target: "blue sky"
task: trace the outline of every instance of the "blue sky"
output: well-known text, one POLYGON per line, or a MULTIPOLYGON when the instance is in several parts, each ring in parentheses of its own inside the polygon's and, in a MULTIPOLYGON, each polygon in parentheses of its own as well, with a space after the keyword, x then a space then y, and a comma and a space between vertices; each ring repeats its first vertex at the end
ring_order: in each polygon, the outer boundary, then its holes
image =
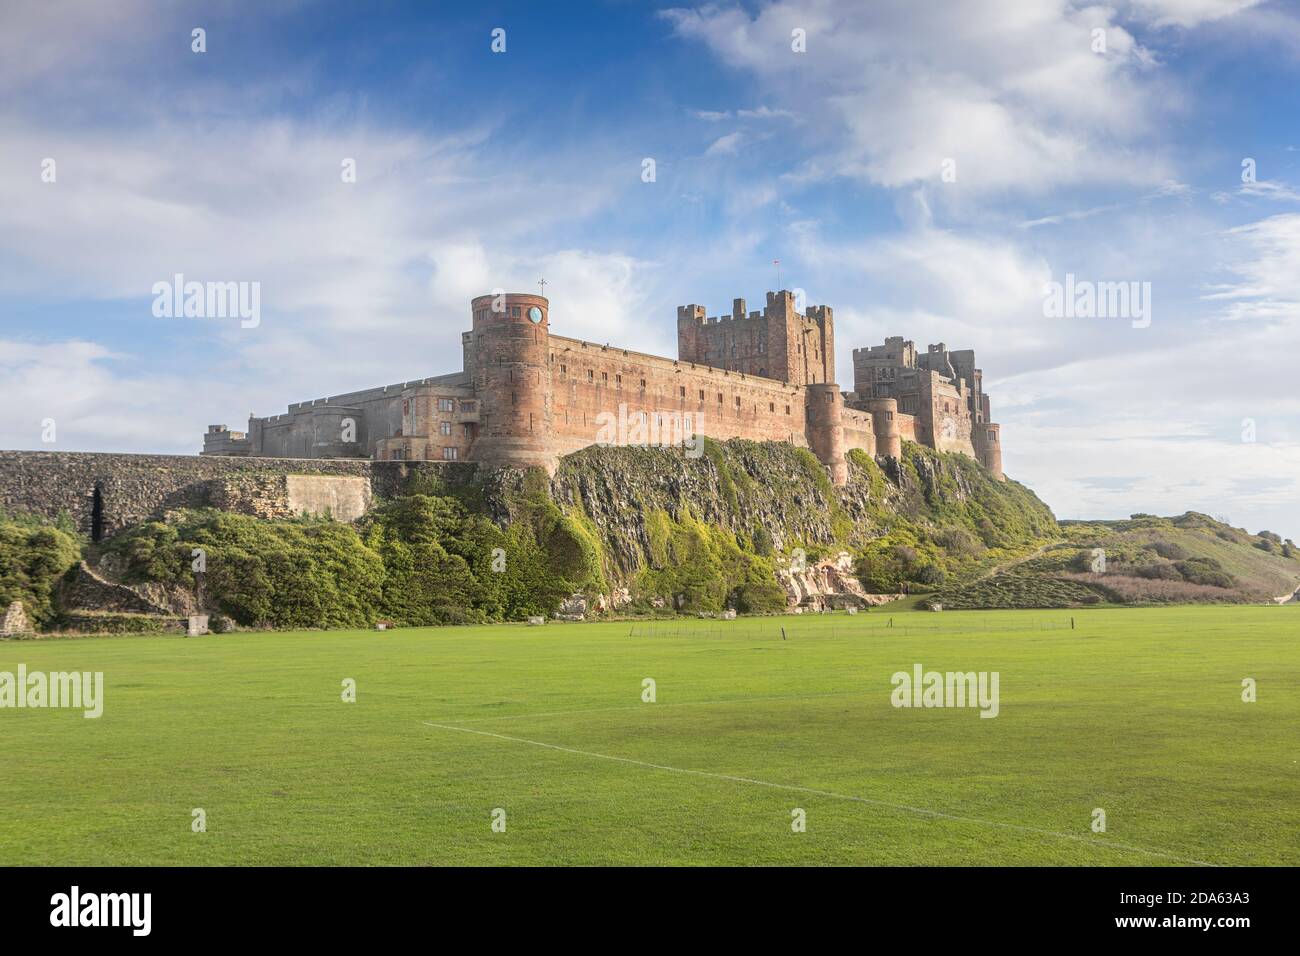
POLYGON ((477 4, 298 2, 171 4, 116 2, 5 3, 0 22, 0 447, 195 453, 206 425, 281 411, 289 402, 455 370, 470 297, 497 286, 528 291, 545 275, 557 332, 673 355, 676 305, 696 302, 718 315, 738 296, 760 304, 781 259, 782 283, 835 308, 840 385, 852 388, 850 350, 894 335, 976 349, 1004 436, 1006 468, 1066 518, 1203 510, 1246 526, 1300 537, 1300 61, 1300 9, 1274 0, 1117 0, 1105 6, 1050 0, 966 0, 713 4, 477 4), (261 283, 262 324, 153 317, 151 285, 180 272, 193 279, 261 283), (1093 282, 1151 282, 1152 322, 1044 316, 1044 284, 1069 274, 1093 282), (206 29, 206 53, 191 52, 193 28, 206 29), (341 181, 343 159, 356 160, 357 182, 341 181), (493 29, 505 29, 506 52, 491 52, 493 29), (45 418, 56 420, 56 442, 41 442, 45 418), (54 183, 40 177, 46 158, 57 163, 54 183), (1254 159, 1255 182, 1242 181, 1245 158, 1254 159))

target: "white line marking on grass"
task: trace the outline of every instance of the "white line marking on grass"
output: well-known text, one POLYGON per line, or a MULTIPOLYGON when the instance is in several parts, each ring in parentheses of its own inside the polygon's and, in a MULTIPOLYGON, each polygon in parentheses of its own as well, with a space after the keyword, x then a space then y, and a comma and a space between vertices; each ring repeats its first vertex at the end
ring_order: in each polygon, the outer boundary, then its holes
POLYGON ((1214 867, 1218 864, 1178 856, 1174 854, 1116 842, 1099 840, 1075 834, 949 813, 853 795, 848 795, 796 785, 778 783, 722 773, 669 766, 625 757, 597 753, 524 738, 458 726, 422 721, 425 726, 494 738, 586 757, 622 763, 657 770, 747 784, 865 804, 938 819, 982 825, 1071 840, 1093 847, 1144 854, 1199 866, 1214 867))
MULTIPOLYGON (((788 695, 762 697, 743 697, 697 701, 658 702, 655 709, 688 706, 705 706, 735 703, 782 701, 789 700, 797 701, 854 695, 860 696, 864 693, 859 689, 847 691, 812 694, 788 695)), ((490 721, 511 720, 608 712, 637 711, 645 712, 644 704, 631 704, 597 708, 587 708, 557 712, 525 713, 459 718, 453 717, 440 719, 457 724, 490 721)))

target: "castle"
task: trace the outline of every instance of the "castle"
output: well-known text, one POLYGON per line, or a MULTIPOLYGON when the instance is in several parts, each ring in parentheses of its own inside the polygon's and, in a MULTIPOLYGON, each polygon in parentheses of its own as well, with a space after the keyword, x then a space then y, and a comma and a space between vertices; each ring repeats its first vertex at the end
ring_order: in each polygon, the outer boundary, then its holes
POLYGON ((903 439, 974 457, 1001 479, 1000 426, 991 422, 990 404, 971 350, 951 352, 941 343, 922 353, 901 337, 888 337, 883 345, 853 350, 854 391, 843 393, 835 382, 833 315, 829 306, 809 306, 800 314, 792 291, 767 292, 764 310, 747 312, 744 298, 734 300, 731 315, 709 317, 699 304, 677 308, 678 360, 551 334, 548 299, 540 295, 501 293, 472 299, 472 330, 462 334, 463 371, 290 405, 286 414, 249 419, 248 432, 232 432, 224 425, 208 426, 203 455, 396 460, 466 460, 495 466, 542 467, 553 473, 559 457, 604 440, 602 430, 613 415, 630 418, 654 435, 677 429, 723 441, 732 437, 785 442, 810 449, 827 467, 835 484, 847 481, 846 451, 857 447, 874 456, 899 458, 903 439))

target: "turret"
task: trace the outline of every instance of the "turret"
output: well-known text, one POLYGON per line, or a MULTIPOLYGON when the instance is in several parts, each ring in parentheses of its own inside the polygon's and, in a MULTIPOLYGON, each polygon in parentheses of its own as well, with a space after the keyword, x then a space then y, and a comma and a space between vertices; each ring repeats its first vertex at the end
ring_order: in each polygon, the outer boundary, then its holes
POLYGON ((901 436, 897 419, 898 405, 896 398, 874 398, 867 401, 867 406, 872 415, 877 455, 896 459, 901 458, 901 436))
POLYGON ((467 343, 466 354, 472 357, 473 386, 480 402, 479 436, 474 447, 475 458, 491 467, 544 467, 552 475, 558 463, 551 443, 552 429, 551 377, 549 363, 549 302, 544 296, 529 294, 504 293, 473 298, 472 343, 467 343))
POLYGON ((831 383, 821 383, 806 386, 806 434, 810 447, 819 460, 828 467, 834 484, 840 486, 847 484, 848 472, 845 454, 842 419, 843 401, 838 385, 831 383))
POLYGON ((1002 465, 1002 458, 1000 438, 1000 424, 983 423, 975 426, 973 431, 974 445, 980 463, 1000 480, 1005 480, 1002 465))

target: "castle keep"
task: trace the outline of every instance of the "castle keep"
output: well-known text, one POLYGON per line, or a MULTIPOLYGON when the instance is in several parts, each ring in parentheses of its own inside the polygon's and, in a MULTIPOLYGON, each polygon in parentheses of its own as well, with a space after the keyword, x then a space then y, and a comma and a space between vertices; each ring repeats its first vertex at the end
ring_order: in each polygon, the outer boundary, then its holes
POLYGON ((730 315, 708 317, 703 306, 687 305, 677 309, 678 356, 676 360, 551 334, 547 298, 530 294, 483 295, 471 301, 471 330, 462 334, 463 371, 290 405, 286 414, 249 419, 248 432, 230 432, 224 424, 208 427, 202 454, 285 458, 473 461, 495 466, 540 466, 553 473, 559 457, 603 440, 611 417, 627 418, 649 435, 701 434, 721 441, 732 437, 785 442, 810 449, 828 468, 837 485, 847 481, 846 450, 857 448, 879 457, 900 457, 902 439, 970 455, 1001 477, 1000 437, 972 350, 950 352, 940 343, 919 354, 913 342, 892 336, 881 346, 853 350, 854 391, 842 393, 835 380, 833 315, 830 306, 811 306, 798 313, 792 291, 768 292, 763 310, 747 311, 745 300, 736 298, 730 315))

